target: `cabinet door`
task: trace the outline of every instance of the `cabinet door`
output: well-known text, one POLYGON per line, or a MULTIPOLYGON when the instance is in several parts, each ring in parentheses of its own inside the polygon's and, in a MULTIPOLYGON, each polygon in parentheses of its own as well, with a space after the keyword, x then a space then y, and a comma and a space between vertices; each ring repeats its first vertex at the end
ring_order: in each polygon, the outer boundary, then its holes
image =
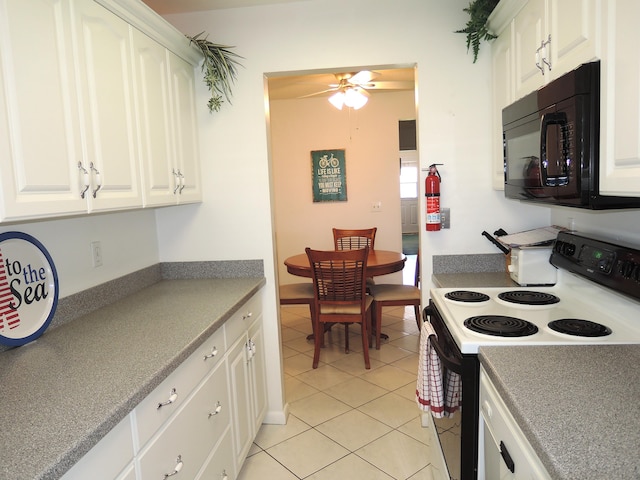
POLYGON ((536 50, 540 47, 542 40, 548 40, 545 36, 546 28, 545 4, 544 0, 529 0, 526 5, 517 15, 514 20, 515 40, 514 44, 515 62, 515 93, 516 99, 520 98, 542 86, 549 77, 546 67, 543 75, 541 70, 536 65, 536 50))
POLYGON ((195 100, 194 69, 192 65, 173 54, 169 53, 170 79, 170 85, 172 93, 172 128, 175 140, 175 160, 178 191, 178 203, 200 202, 202 198, 200 182, 199 159, 199 154, 195 100))
POLYGON ((640 43, 640 31, 636 24, 640 14, 640 2, 634 1, 606 2, 603 24, 607 26, 602 36, 606 39, 601 68, 601 113, 600 164, 600 192, 604 194, 639 197, 640 191, 640 54, 635 46, 640 43))
POLYGON ((80 196, 80 177, 77 165, 82 156, 70 30, 70 17, 68 0, 0 0, 0 162, 1 178, 0 221, 86 212, 86 203, 80 196))
POLYGON ((492 44, 492 74, 493 124, 492 175, 493 189, 504 190, 504 150, 502 138, 502 109, 512 103, 514 98, 513 85, 513 31, 511 23, 492 44))
POLYGON ((170 97, 168 53, 165 48, 141 32, 134 30, 133 35, 134 58, 136 78, 136 100, 140 130, 140 139, 144 205, 149 206, 170 205, 176 203, 175 181, 174 176, 173 130, 170 124, 170 97))
POLYGON ((600 8, 600 3, 595 0, 549 0, 549 30, 551 37, 550 52, 552 67, 551 74, 554 79, 582 64, 593 60, 600 56, 600 40, 597 25, 601 15, 600 8))
POLYGON ((262 321, 262 317, 259 317, 249 331, 249 343, 251 355, 250 354, 249 368, 251 384, 252 402, 252 408, 254 423, 254 427, 253 431, 255 435, 259 430, 267 410, 267 398, 266 375, 264 343, 264 338, 262 321))
POLYGON ((253 420, 251 404, 251 383, 248 363, 247 346, 247 338, 245 334, 231 347, 228 358, 230 390, 233 408, 232 417, 232 433, 234 449, 235 470, 240 471, 241 466, 251 446, 253 439, 253 420))
POLYGON ((136 147, 137 138, 135 128, 134 92, 131 51, 130 26, 118 17, 93 1, 82 1, 74 0, 73 4, 75 11, 79 80, 81 87, 81 111, 85 128, 86 148, 84 167, 90 173, 92 184, 88 194, 90 211, 121 209, 143 206, 136 147))

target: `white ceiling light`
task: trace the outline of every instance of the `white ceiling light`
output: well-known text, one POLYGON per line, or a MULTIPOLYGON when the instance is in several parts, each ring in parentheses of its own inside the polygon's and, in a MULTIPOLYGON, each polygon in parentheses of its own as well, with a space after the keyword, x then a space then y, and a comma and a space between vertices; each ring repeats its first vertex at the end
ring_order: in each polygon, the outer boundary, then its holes
POLYGON ((329 98, 329 102, 336 108, 340 110, 346 105, 346 106, 357 110, 363 107, 368 101, 368 93, 363 89, 359 87, 348 86, 345 88, 341 89, 329 98))

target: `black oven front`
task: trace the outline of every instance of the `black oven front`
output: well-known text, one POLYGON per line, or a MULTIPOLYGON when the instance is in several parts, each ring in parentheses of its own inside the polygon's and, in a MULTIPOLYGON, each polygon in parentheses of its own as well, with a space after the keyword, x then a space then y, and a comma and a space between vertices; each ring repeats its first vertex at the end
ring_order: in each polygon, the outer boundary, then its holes
POLYGON ((433 418, 436 432, 447 466, 449 477, 454 480, 476 480, 478 471, 478 432, 479 410, 479 373, 480 367, 477 354, 462 354, 449 332, 441 315, 431 300, 428 307, 423 310, 423 320, 430 322, 438 338, 431 342, 440 359, 444 379, 447 368, 461 376, 461 389, 462 407, 453 417, 445 418, 433 418))

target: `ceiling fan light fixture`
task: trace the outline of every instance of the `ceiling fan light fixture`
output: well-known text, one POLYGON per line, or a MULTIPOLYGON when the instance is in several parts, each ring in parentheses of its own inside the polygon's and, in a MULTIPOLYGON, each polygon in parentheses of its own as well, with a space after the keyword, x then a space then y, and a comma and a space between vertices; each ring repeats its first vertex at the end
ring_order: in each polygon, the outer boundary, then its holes
POLYGON ((343 91, 339 91, 329 97, 329 101, 336 109, 341 110, 342 110, 343 106, 345 103, 345 94, 343 91))
POLYGON ((368 102, 368 98, 365 94, 363 90, 359 88, 350 87, 346 89, 344 96, 345 96, 344 101, 345 105, 354 109, 357 110, 361 108, 368 102))

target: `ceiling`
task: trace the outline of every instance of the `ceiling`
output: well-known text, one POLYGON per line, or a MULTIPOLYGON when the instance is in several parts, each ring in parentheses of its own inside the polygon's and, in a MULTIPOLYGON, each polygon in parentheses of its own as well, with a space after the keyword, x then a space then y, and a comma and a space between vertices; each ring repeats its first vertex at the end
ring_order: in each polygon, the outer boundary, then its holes
POLYGON ((199 11, 245 7, 301 1, 302 0, 142 0, 146 4, 160 15, 178 13, 183 13, 199 11))
MULTIPOLYGON (((269 95, 270 100, 294 99, 312 95, 330 89, 330 85, 336 85, 338 82, 335 75, 337 73, 351 72, 356 73, 352 70, 341 70, 337 69, 320 73, 308 72, 286 76, 272 76, 268 77, 269 95)), ((393 81, 393 90, 371 88, 366 91, 371 94, 394 91, 408 91, 414 89, 414 68, 374 68, 375 76, 371 83, 382 82, 386 85, 393 81)), ((316 95, 320 97, 327 97, 334 93, 334 90, 316 95)))

